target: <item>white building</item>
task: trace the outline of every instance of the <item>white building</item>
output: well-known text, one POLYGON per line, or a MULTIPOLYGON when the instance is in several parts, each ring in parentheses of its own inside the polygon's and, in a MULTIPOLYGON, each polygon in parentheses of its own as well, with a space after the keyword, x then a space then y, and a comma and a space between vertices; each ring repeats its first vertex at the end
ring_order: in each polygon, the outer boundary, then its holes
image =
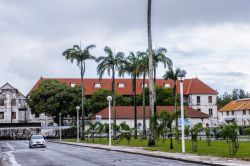
POLYGON ((219 121, 223 123, 224 122, 229 122, 233 120, 234 119, 237 123, 237 124, 241 126, 245 126, 250 125, 250 98, 245 98, 247 99, 241 99, 233 101, 232 101, 225 106, 219 110, 218 117, 219 117, 219 121))
MULTIPOLYGON (((209 116, 206 114, 189 107, 185 106, 184 110, 187 117, 186 118, 185 125, 193 126, 194 125, 200 122, 204 127, 208 125, 209 125, 210 121, 209 120, 209 116)), ((116 121, 118 125, 122 123, 122 122, 126 122, 132 129, 134 126, 134 110, 133 106, 116 106, 116 121)), ((90 120, 95 121, 99 121, 102 123, 108 123, 108 108, 106 108, 90 117, 90 120)), ((143 106, 137 106, 137 123, 138 129, 142 130, 143 128, 143 106)), ((173 113, 174 111, 174 106, 157 106, 157 112, 166 111, 173 113)), ((149 106, 146 106, 146 115, 145 113, 146 121, 146 127, 148 128, 149 126, 150 110, 149 106)), ((114 118, 112 114, 112 123, 114 118)), ((179 111, 180 107, 178 107, 179 111)), ((174 122, 173 125, 175 124, 174 122)))

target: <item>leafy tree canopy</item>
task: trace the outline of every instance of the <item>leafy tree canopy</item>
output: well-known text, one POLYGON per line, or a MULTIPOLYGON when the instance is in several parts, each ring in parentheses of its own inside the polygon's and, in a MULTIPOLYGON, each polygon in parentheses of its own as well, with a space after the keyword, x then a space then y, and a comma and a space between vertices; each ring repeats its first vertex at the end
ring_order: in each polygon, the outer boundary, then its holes
MULTIPOLYGON (((111 96, 111 91, 103 89, 100 89, 95 92, 94 93, 87 101, 86 105, 90 113, 95 113, 107 107, 108 106, 107 97, 107 96, 111 96)), ((122 95, 118 94, 116 94, 116 105, 119 106, 124 106, 131 105, 132 103, 132 98, 130 97, 123 97, 122 95)))
POLYGON ((224 92, 226 93, 222 94, 224 95, 218 96, 217 101, 218 106, 221 107, 225 106, 225 105, 234 100, 246 98, 250 98, 250 93, 248 92, 246 92, 242 89, 233 89, 231 93, 224 92))
POLYGON ((76 116, 76 112, 75 107, 81 103, 81 91, 80 87, 76 86, 77 87, 73 88, 67 85, 68 84, 61 83, 55 80, 44 80, 39 86, 36 90, 32 91, 28 100, 28 103, 31 109, 32 113, 36 114, 34 115, 40 115, 38 114, 44 113, 47 115, 54 117, 54 120, 58 120, 59 115, 60 111, 62 113, 62 117, 66 117, 68 115, 72 116, 70 117, 76 116))
MULTIPOLYGON (((170 88, 165 88, 158 86, 156 88, 156 105, 164 106, 169 105, 167 106, 174 105, 174 100, 172 96, 172 89, 170 88)), ((146 105, 149 105, 149 88, 145 88, 145 101, 146 105)), ((138 97, 137 101, 137 105, 142 105, 142 100, 143 98, 141 93, 138 97)), ((179 103, 179 97, 178 95, 177 100, 178 98, 177 103, 179 103)))

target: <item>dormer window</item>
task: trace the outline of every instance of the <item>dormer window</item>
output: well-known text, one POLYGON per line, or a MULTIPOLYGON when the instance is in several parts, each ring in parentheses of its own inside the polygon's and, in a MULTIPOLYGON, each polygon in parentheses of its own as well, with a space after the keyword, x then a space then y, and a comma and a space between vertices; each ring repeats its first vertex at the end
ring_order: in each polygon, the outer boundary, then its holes
POLYGON ((75 83, 70 83, 70 85, 73 89, 77 84, 75 83))
POLYGON ((99 83, 95 83, 94 86, 96 88, 101 88, 101 84, 99 83))
POLYGON ((170 88, 170 84, 166 83, 164 85, 165 88, 170 88))
POLYGON ((118 88, 124 88, 125 86, 125 84, 123 83, 118 83, 118 88))

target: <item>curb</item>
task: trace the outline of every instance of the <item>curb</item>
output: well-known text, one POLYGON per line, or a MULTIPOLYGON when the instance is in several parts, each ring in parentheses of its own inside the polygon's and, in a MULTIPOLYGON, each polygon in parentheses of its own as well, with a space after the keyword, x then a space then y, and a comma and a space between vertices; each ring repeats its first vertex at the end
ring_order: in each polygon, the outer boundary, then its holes
POLYGON ((197 161, 185 159, 177 157, 171 157, 163 156, 155 154, 150 154, 146 153, 147 151, 145 150, 145 153, 139 152, 135 152, 124 150, 114 149, 103 147, 91 146, 83 144, 77 144, 69 142, 50 141, 48 142, 51 142, 61 144, 77 146, 83 147, 87 147, 89 148, 105 150, 110 151, 125 153, 130 154, 142 155, 145 156, 157 158, 166 159, 180 161, 191 163, 198 164, 206 165, 221 166, 227 166, 223 164, 210 163, 202 161, 197 161))

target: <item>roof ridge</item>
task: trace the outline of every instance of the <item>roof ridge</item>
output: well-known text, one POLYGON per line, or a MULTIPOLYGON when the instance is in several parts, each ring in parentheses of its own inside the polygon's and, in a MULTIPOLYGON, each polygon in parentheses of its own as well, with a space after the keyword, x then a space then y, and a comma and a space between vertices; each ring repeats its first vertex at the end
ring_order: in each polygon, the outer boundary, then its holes
POLYGON ((187 90, 187 94, 189 94, 189 92, 192 82, 193 79, 190 79, 189 85, 187 90))

